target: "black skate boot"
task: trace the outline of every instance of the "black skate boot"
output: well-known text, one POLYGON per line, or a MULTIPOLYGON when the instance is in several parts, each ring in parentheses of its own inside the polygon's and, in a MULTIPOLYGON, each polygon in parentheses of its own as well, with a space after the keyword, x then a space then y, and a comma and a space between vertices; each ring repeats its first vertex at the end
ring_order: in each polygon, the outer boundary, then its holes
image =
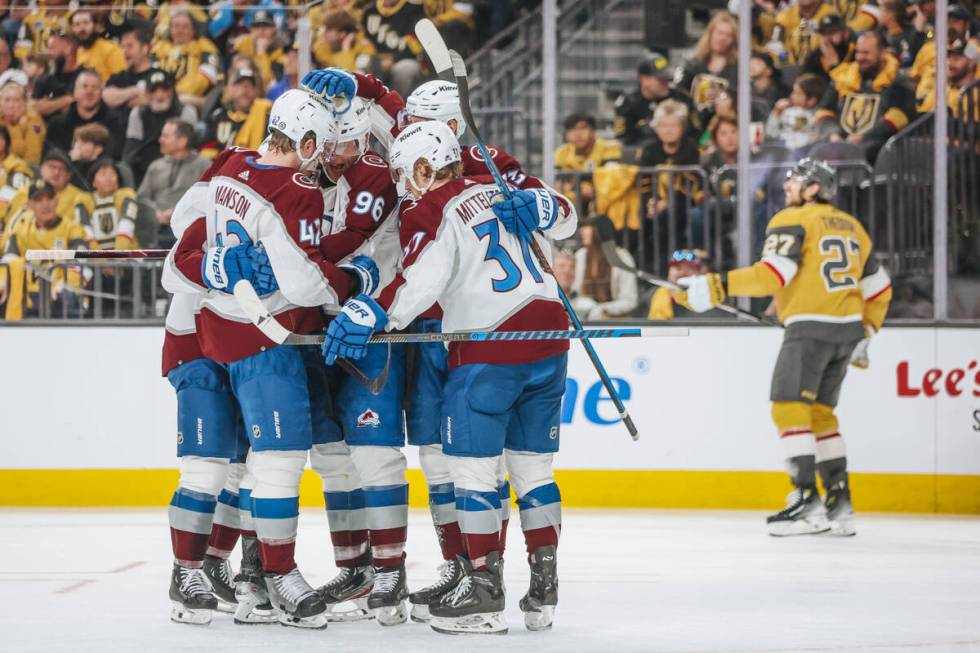
POLYGON ((279 611, 278 621, 284 625, 302 628, 323 629, 327 627, 326 606, 322 598, 305 580, 298 569, 294 568, 289 574, 283 575, 265 573, 265 579, 271 602, 279 611))
POLYGON ((386 626, 398 625, 407 621, 408 614, 406 606, 406 600, 408 596, 404 560, 396 567, 374 567, 374 586, 367 599, 367 606, 374 611, 379 624, 386 626))
POLYGON ((434 583, 409 595, 409 601, 412 605, 410 618, 415 622, 426 623, 431 619, 428 605, 440 601, 442 597, 453 589, 463 577, 463 568, 457 558, 443 562, 440 566, 441 577, 434 583))
POLYGON ((770 535, 777 536, 786 536, 823 533, 830 530, 826 512, 816 488, 798 488, 788 495, 786 508, 775 514, 767 517, 767 525, 770 535))
POLYGON ((199 625, 207 625, 211 623, 213 611, 217 608, 217 600, 212 592, 212 587, 207 577, 202 569, 193 569, 181 566, 175 563, 173 567, 169 593, 172 603, 171 620, 178 623, 185 623, 199 625))
POLYGON ((495 552, 490 552, 487 556, 487 571, 473 571, 467 560, 460 559, 465 574, 451 593, 446 593, 439 602, 431 604, 429 608, 432 618, 430 624, 433 630, 447 634, 507 634, 508 627, 503 613, 505 602, 499 555, 495 552))
POLYGON ((337 576, 327 583, 316 590, 327 605, 328 610, 327 619, 331 622, 350 622, 374 618, 374 612, 368 608, 367 601, 374 585, 374 570, 368 558, 367 564, 360 564, 361 560, 355 566, 341 568, 337 576))
POLYGON ((217 610, 226 613, 235 613, 237 608, 237 600, 235 596, 235 582, 232 568, 229 561, 215 556, 205 555, 203 570, 212 585, 214 595, 217 600, 217 610))
POLYGON ((854 513, 847 480, 838 483, 828 489, 825 499, 825 507, 830 528, 830 532, 834 535, 843 536, 852 536, 856 534, 854 518, 854 513))
POLYGON ((528 558, 531 573, 530 586, 526 595, 520 601, 519 605, 524 615, 526 628, 531 631, 537 631, 551 628, 558 599, 558 587, 556 553, 556 546, 549 545, 537 548, 528 558))
POLYGON ((242 540, 242 561, 239 574, 235 576, 235 593, 237 605, 234 620, 236 624, 243 625, 269 624, 278 622, 278 613, 270 602, 267 588, 262 572, 257 538, 243 535, 242 540))

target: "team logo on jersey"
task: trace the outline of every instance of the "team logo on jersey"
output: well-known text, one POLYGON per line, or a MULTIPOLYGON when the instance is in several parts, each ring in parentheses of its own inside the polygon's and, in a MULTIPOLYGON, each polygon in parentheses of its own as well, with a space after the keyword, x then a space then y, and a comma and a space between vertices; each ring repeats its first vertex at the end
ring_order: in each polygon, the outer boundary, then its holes
POLYGON ((557 438, 559 430, 559 426, 552 426, 549 431, 549 439, 554 440, 557 438))
POLYGON ((363 156, 361 160, 366 164, 378 167, 384 168, 388 168, 388 164, 381 157, 374 154, 368 154, 363 156))
POLYGON ((179 431, 177 433, 177 443, 178 445, 182 445, 184 440, 183 433, 179 431))
POLYGON ((368 407, 357 419, 357 428, 363 428, 367 427, 376 428, 381 426, 380 416, 368 407))
POLYGON ((302 187, 315 190, 320 190, 315 180, 301 172, 298 172, 293 175, 292 180, 293 182, 302 187))
POLYGON ((250 171, 246 169, 239 173, 238 177, 244 181, 248 181, 250 175, 250 171))
POLYGON ((841 114, 840 124, 848 134, 861 134, 869 130, 874 125, 878 112, 881 100, 878 94, 854 93, 847 96, 841 114))
POLYGON ((256 424, 252 424, 252 433, 253 437, 257 439, 261 437, 261 431, 260 427, 256 424))
MULTIPOLYGON (((475 145, 470 147, 470 155, 474 160, 478 161, 482 161, 484 160, 478 146, 475 145)), ((489 146, 485 146, 490 155, 492 159, 496 158, 499 152, 496 148, 489 146)))

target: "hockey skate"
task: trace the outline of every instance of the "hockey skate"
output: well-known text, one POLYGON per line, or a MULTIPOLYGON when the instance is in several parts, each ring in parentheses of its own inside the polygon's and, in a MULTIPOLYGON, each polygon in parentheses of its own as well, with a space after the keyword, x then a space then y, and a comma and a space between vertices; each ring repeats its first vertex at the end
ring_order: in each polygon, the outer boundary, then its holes
POLYGON ((261 565, 257 539, 253 537, 243 536, 242 541, 242 560, 240 572, 235 578, 235 593, 237 604, 234 621, 240 625, 249 625, 274 623, 278 621, 278 614, 269 599, 269 595, 261 569, 261 565))
POLYGON ((411 620, 421 623, 427 623, 431 618, 429 610, 429 605, 438 601, 455 587, 463 576, 463 568, 457 558, 443 562, 439 567, 440 577, 436 582, 424 588, 410 594, 409 599, 411 606, 411 620))
POLYGON ((825 506, 831 534, 841 536, 854 536, 856 532, 853 507, 851 501, 849 489, 846 482, 842 481, 827 490, 825 501, 825 506))
POLYGON ((432 617, 430 625, 433 630, 446 634, 507 634, 508 628, 504 614, 505 601, 499 556, 495 551, 487 554, 487 571, 473 571, 467 560, 460 560, 465 574, 451 593, 446 593, 439 602, 431 604, 429 608, 432 617))
POLYGON ((379 624, 386 626, 398 625, 407 621, 408 613, 406 606, 408 595, 404 562, 403 560, 398 567, 374 567, 374 586, 367 599, 367 606, 374 611, 379 624))
POLYGON ((237 607, 236 592, 233 570, 229 561, 215 556, 205 555, 203 570, 212 586, 214 595, 217 600, 217 611, 232 614, 236 612, 237 607))
POLYGON ((529 557, 529 563, 531 575, 529 590, 521 600, 519 605, 524 615, 526 629, 533 631, 551 629, 558 598, 558 587, 556 553, 556 547, 550 545, 537 548, 529 557))
POLYGON ((374 568, 370 565, 360 565, 341 568, 339 574, 325 585, 316 590, 328 607, 327 620, 331 622, 350 622, 375 618, 372 610, 368 608, 368 596, 371 592, 374 585, 374 568))
POLYGON ((327 608, 322 598, 305 580, 298 569, 294 568, 288 575, 266 574, 265 579, 271 602, 279 611, 278 620, 282 625, 302 628, 323 629, 327 627, 327 608))
POLYGON ((212 618, 213 612, 217 607, 217 600, 213 594, 211 585, 202 569, 194 569, 181 566, 175 563, 172 572, 169 594, 172 602, 171 615, 171 620, 178 623, 185 623, 197 625, 210 625, 212 618))
POLYGON ((798 488, 788 495, 786 508, 775 514, 767 517, 767 525, 770 535, 777 536, 786 536, 823 533, 830 530, 826 511, 815 488, 798 488))

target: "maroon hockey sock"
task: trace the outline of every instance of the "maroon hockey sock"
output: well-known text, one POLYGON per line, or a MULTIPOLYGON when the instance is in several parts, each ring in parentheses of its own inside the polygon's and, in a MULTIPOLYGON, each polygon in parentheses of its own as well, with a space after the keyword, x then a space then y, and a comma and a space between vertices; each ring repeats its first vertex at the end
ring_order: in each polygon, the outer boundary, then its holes
POLYGON ((386 529, 373 529, 370 533, 371 548, 374 565, 380 567, 397 567, 402 563, 407 535, 407 526, 386 529))
POLYGON ((297 566, 294 559, 295 547, 295 539, 284 542, 269 543, 259 540, 259 547, 263 570, 267 572, 283 575, 290 573, 297 566))
POLYGON ((505 551, 506 545, 507 534, 509 519, 503 519, 501 522, 501 529, 499 539, 499 545, 497 550, 502 560, 505 551))
POLYGON ((463 539, 466 550, 466 554, 474 571, 486 571, 486 557, 488 553, 497 551, 500 543, 500 531, 486 534, 467 533, 463 533, 463 539))
POLYGON ((201 568, 208 545, 208 535, 179 530, 172 527, 170 529, 173 553, 175 560, 182 566, 190 568, 201 568))
POLYGON ((525 530, 524 535, 526 544, 527 552, 531 553, 539 547, 550 545, 557 546, 560 532, 560 524, 556 527, 549 526, 537 529, 525 530))
POLYGON ((224 559, 228 558, 238 541, 241 530, 215 523, 212 528, 208 543, 207 554, 224 559))
POLYGON ((437 526, 436 530, 442 554, 444 560, 453 560, 464 553, 464 546, 462 536, 458 522, 455 521, 437 526))
POLYGON ((353 567, 363 560, 369 545, 369 530, 355 530, 351 531, 331 531, 331 541, 334 551, 335 563, 337 567, 353 567))

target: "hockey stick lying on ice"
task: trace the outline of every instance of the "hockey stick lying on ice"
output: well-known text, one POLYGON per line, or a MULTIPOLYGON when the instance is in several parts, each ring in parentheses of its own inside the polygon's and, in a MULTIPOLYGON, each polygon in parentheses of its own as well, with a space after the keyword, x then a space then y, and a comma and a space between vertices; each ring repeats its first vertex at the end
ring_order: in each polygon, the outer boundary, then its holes
MULTIPOLYGON (((388 343, 414 343, 476 341, 555 340, 598 338, 665 337, 688 336, 689 329, 682 327, 646 327, 636 328, 583 329, 550 331, 492 331, 425 333, 398 333, 376 334, 369 339, 369 344, 388 343)), ((277 344, 294 345, 306 345, 323 344, 324 335, 306 335, 296 334, 283 327, 268 310, 248 281, 239 281, 234 288, 234 295, 250 320, 264 335, 277 344)))
MULTIPOLYGON (((655 286, 667 288, 674 291, 686 291, 683 287, 639 269, 632 267, 625 262, 619 254, 615 240, 616 231, 612 222, 606 215, 598 215, 591 220, 600 241, 600 247, 606 259, 611 266, 632 274, 641 280, 655 286)), ((774 321, 767 317, 726 304, 718 304, 716 308, 762 325, 781 326, 778 322, 774 321)))
POLYGON ((105 250, 74 250, 54 249, 48 250, 30 249, 25 252, 25 261, 61 261, 65 260, 118 259, 165 259, 170 250, 164 249, 105 250))
MULTIPOLYGON (((461 111, 466 122, 473 134, 482 157, 503 195, 509 198, 512 192, 502 178, 486 147, 472 114, 469 100, 467 74, 465 63, 460 55, 454 51, 450 51, 433 23, 426 18, 416 23, 416 35, 432 62, 437 73, 442 73, 451 68, 457 85, 461 111)), ((639 433, 633 421, 596 352, 587 337, 582 337, 581 342, 607 392, 612 400, 621 419, 633 440, 639 440, 639 433)), ((556 288, 571 322, 575 329, 581 331, 582 325, 564 291, 556 280, 556 288)), ((529 241, 532 251, 538 263, 545 272, 554 278, 554 273, 536 239, 532 237, 529 241)))

